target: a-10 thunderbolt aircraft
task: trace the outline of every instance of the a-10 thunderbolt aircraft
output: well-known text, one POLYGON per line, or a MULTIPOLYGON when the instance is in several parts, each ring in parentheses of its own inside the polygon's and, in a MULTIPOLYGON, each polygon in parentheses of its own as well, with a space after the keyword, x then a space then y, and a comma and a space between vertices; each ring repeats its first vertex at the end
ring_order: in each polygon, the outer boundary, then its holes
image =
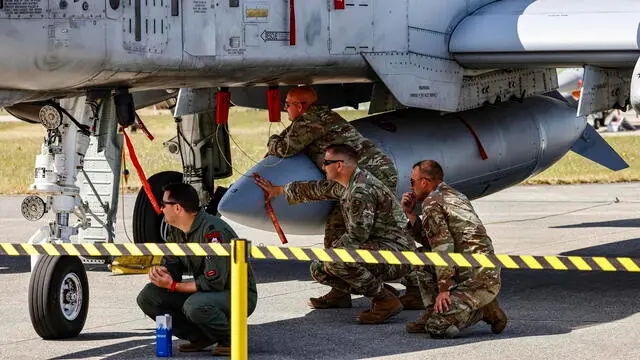
MULTIPOLYGON (((0 0, 0 105, 24 120, 41 123, 47 130, 40 154, 36 154, 33 190, 39 193, 24 200, 22 212, 31 221, 50 211, 52 221, 29 239, 30 243, 113 242, 123 138, 116 128, 136 123, 135 109, 172 98, 177 100, 175 112, 177 135, 165 142, 168 150, 182 157, 183 173, 167 172, 151 175, 150 185, 157 198, 164 183, 183 180, 199 190, 204 205, 214 201, 214 180, 231 175, 226 113, 229 104, 269 109, 274 121, 280 113, 282 93, 298 84, 313 84, 323 104, 336 107, 370 101, 371 117, 356 121, 355 125, 393 158, 401 176, 398 193, 407 191, 410 165, 427 157, 443 163, 448 181, 473 199, 499 191, 549 167, 571 149, 616 171, 628 165, 586 124, 585 115, 611 108, 639 105, 638 71, 634 69, 640 55, 640 2, 619 0, 393 0, 0 0), (576 110, 553 93, 557 88, 557 67, 584 67, 583 90, 576 110)), ((88 309, 89 295, 85 270, 77 256, 41 257, 33 265, 29 295, 30 318, 37 333, 45 339, 74 337, 82 330, 88 309)), ((270 228, 259 190, 246 179, 229 188, 218 209, 227 217, 258 228, 270 228)), ((317 233, 322 230, 322 204, 295 207, 273 202, 284 231, 292 234, 317 233)), ((161 242, 163 223, 142 191, 136 201, 133 217, 134 241, 161 242)), ((277 183, 323 176, 308 160, 300 156, 271 167, 256 165, 263 175, 277 183)))

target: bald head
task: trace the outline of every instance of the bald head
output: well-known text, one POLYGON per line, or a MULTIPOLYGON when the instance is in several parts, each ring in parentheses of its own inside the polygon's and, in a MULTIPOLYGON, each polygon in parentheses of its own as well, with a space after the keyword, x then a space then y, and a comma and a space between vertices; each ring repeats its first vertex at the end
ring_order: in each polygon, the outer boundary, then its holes
POLYGON ((444 177, 443 170, 439 163, 433 160, 424 160, 414 164, 413 168, 417 170, 420 174, 422 176, 430 178, 438 182, 442 182, 444 177))
POLYGON ((288 92, 288 96, 292 98, 293 100, 298 101, 305 104, 309 106, 317 101, 317 94, 315 90, 309 86, 299 86, 301 87, 296 87, 292 89, 288 92))

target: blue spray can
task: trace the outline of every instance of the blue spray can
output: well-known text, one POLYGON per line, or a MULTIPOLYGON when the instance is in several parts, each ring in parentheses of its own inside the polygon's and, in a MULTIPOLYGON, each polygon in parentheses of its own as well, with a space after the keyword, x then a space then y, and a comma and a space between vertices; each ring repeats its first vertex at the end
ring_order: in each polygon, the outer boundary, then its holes
POLYGON ((170 314, 156 316, 156 357, 172 357, 172 318, 170 314))

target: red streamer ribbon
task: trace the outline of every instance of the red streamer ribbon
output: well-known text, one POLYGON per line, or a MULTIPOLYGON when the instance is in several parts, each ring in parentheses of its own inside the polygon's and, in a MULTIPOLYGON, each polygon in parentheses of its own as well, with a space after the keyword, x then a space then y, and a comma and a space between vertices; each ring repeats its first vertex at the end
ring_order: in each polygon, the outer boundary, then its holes
POLYGON ((137 172, 146 194, 154 209, 159 216, 162 212, 158 203, 153 193, 150 185, 139 162, 136 154, 130 139, 125 130, 126 129, 121 129, 124 136, 126 144, 132 163, 135 168, 137 172))

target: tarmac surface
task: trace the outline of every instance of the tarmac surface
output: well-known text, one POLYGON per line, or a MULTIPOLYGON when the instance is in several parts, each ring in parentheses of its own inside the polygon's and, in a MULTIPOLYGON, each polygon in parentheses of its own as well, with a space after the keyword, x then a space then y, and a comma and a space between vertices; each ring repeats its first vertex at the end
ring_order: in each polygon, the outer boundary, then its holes
MULTIPOLYGON (((460 338, 451 340, 434 340, 420 334, 406 334, 405 323, 418 317, 419 311, 404 311, 385 324, 372 326, 356 324, 355 315, 369 306, 367 298, 354 297, 354 309, 313 310, 304 305, 308 297, 322 295, 327 288, 311 281, 307 263, 295 262, 254 261, 253 266, 259 281, 259 298, 257 310, 249 319, 249 357, 253 359, 345 359, 366 358, 389 359, 413 358, 488 359, 638 359, 640 332, 640 273, 621 273, 519 270, 503 271, 503 289, 498 297, 510 320, 504 333, 494 336, 486 324, 480 323, 462 332, 460 338)), ((498 253, 531 255, 640 256, 640 183, 598 185, 518 186, 473 202, 485 224, 498 253)), ((91 299, 88 317, 83 332, 76 338, 60 341, 47 341, 40 339, 31 326, 28 309, 29 258, 0 257, 0 335, 0 359, 149 359, 155 356, 154 322, 144 316, 135 303, 138 292, 147 282, 146 275, 111 275, 103 265, 87 265, 91 299)), ((0 196, 0 242, 25 242, 32 233, 47 222, 28 223, 18 212, 22 196, 0 196)), ((237 232, 257 244, 276 245, 280 242, 275 234, 236 226, 237 232)), ((321 237, 289 236, 289 243, 294 246, 321 246, 321 237)), ((177 351, 182 341, 174 338, 174 358, 211 358, 209 353, 184 354, 177 351)), ((128 229, 134 196, 125 196, 125 218, 128 229)), ((118 227, 119 242, 127 241, 120 212, 118 227)))

